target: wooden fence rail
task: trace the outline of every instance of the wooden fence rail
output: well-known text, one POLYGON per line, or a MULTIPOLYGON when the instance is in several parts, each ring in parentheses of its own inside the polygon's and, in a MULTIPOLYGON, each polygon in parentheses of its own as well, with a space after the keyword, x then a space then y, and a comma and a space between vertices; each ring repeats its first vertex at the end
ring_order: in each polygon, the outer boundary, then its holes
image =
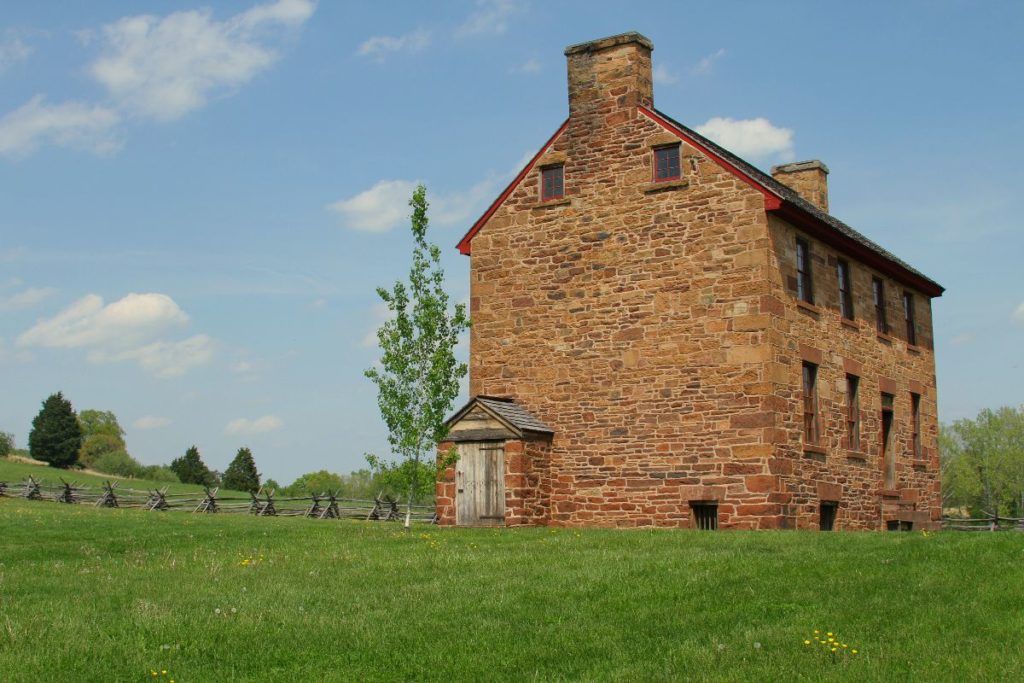
MULTIPOLYGON (((171 511, 182 511, 199 514, 246 513, 258 516, 298 516, 317 519, 357 519, 375 521, 395 521, 402 518, 402 503, 387 496, 379 495, 372 500, 341 498, 336 491, 312 492, 307 496, 276 497, 273 490, 261 488, 258 492, 247 497, 239 495, 219 495, 219 488, 205 488, 201 496, 191 493, 170 493, 167 486, 153 490, 137 490, 118 487, 118 482, 105 481, 100 487, 95 488, 61 480, 59 485, 51 485, 30 476, 23 482, 15 483, 0 481, 0 497, 17 496, 32 500, 49 500, 69 504, 92 504, 96 507, 115 508, 132 508, 158 512, 171 511)), ((418 522, 437 523, 434 506, 414 505, 413 520, 418 522)))
POLYGON ((1024 531, 1024 518, 1006 517, 984 511, 985 517, 943 517, 942 522, 942 528, 947 530, 964 531, 987 531, 991 532, 1011 530, 1018 531, 1024 531))

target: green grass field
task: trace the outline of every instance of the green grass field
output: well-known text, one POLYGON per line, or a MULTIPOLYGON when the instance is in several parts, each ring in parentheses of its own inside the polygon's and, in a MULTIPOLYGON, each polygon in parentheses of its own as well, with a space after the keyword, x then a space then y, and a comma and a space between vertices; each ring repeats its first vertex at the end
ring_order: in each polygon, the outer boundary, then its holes
POLYGON ((397 524, 113 510, 0 498, 0 680, 140 681, 157 679, 181 681, 276 680, 1019 680, 1024 678, 1024 534, 977 534, 633 531, 549 529, 453 530, 422 526, 407 536, 397 524), (820 644, 803 645, 815 630, 832 633, 860 653, 836 658, 820 644))
MULTIPOLYGON (((50 485, 60 485, 61 476, 69 482, 77 482, 81 485, 99 489, 106 480, 119 482, 119 488, 143 490, 168 487, 168 493, 195 493, 202 496, 203 490, 201 486, 174 482, 159 482, 142 479, 122 478, 110 475, 100 475, 90 474, 75 470, 65 470, 42 465, 31 464, 0 458, 0 481, 6 482, 10 485, 23 483, 29 475, 50 485)), ((243 492, 230 492, 234 495, 248 496, 243 492)))

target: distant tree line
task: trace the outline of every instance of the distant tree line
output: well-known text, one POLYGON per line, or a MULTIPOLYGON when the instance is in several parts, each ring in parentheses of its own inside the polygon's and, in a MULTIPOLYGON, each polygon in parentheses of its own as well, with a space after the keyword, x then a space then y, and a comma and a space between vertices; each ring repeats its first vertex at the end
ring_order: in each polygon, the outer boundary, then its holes
POLYGON ((994 410, 985 408, 973 419, 962 419, 941 427, 940 444, 944 506, 963 510, 974 516, 996 514, 1012 517, 1024 517, 1024 406, 1019 408, 1005 407, 994 410))
POLYGON ((179 482, 256 493, 262 485, 284 496, 305 496, 312 492, 322 493, 329 490, 344 498, 371 499, 378 495, 386 495, 396 499, 407 492, 412 482, 416 482, 414 499, 421 503, 433 501, 436 467, 431 463, 406 461, 398 465, 388 463, 372 455, 365 455, 369 466, 346 475, 321 470, 304 474, 285 487, 270 479, 263 483, 253 455, 249 447, 241 447, 222 474, 212 469, 204 462, 197 446, 193 445, 167 465, 143 465, 128 453, 124 430, 112 411, 87 409, 77 413, 69 400, 58 392, 46 398, 32 424, 27 451, 17 449, 14 435, 0 430, 0 457, 21 454, 63 469, 79 468, 116 476, 162 482, 179 482))

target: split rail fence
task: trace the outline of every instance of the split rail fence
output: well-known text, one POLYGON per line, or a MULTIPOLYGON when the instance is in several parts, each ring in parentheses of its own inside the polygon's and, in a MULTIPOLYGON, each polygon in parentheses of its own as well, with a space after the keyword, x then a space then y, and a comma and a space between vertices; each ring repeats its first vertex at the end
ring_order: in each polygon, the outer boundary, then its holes
MULTIPOLYGON (((257 516, 288 516, 321 519, 357 519, 373 521, 395 521, 404 519, 404 505, 388 496, 379 495, 372 500, 342 498, 334 490, 302 496, 276 497, 274 490, 262 488, 256 493, 243 496, 235 492, 221 496, 218 488, 204 488, 204 493, 170 493, 167 486, 158 489, 140 490, 119 487, 119 482, 105 481, 101 487, 90 487, 60 479, 60 485, 50 484, 30 476, 23 483, 11 484, 0 480, 0 497, 20 497, 31 500, 48 500, 66 504, 83 504, 109 508, 134 508, 149 511, 183 511, 196 514, 233 513, 251 514, 257 516)), ((412 519, 418 522, 437 523, 434 506, 414 505, 412 519)))
POLYGON ((1024 531, 1024 518, 1003 517, 986 511, 984 517, 944 517, 942 521, 942 528, 946 530, 967 531, 986 531, 990 532, 1011 530, 1016 531, 1024 531))

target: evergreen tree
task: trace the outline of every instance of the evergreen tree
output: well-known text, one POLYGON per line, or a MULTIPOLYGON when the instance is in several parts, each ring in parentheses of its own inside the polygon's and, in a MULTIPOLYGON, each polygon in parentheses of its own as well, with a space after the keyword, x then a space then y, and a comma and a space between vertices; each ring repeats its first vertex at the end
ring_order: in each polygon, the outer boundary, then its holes
POLYGON ((62 393, 58 392, 45 400, 39 414, 34 418, 32 429, 29 436, 29 450, 32 458, 44 461, 55 467, 68 468, 76 464, 82 440, 82 434, 77 417, 70 402, 63 397, 62 393))
POLYGON ((178 477, 182 483, 210 486, 215 484, 216 478, 202 460, 197 447, 193 445, 186 452, 184 456, 175 459, 170 463, 170 468, 178 477))
POLYGON ((223 475, 222 484, 227 489, 257 493, 260 487, 260 477, 250 450, 246 447, 241 447, 223 475))

